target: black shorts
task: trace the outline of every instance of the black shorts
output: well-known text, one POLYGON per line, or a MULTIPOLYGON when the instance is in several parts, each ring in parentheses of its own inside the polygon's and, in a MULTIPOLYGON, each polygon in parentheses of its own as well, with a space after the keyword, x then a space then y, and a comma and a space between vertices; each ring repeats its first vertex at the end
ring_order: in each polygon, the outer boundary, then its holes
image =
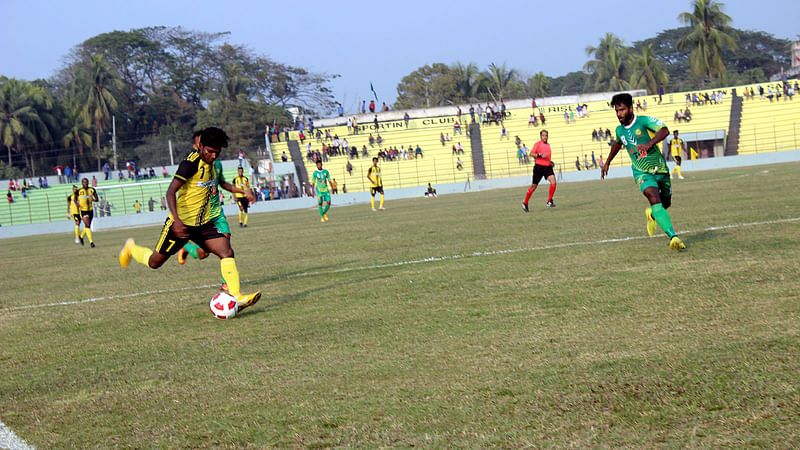
POLYGON ((190 240, 196 243, 208 252, 208 250, 205 245, 205 241, 217 238, 225 238, 225 235, 219 232, 215 225, 214 221, 210 221, 203 225, 199 226, 188 226, 188 237, 184 238, 180 238, 176 236, 172 227, 174 221, 168 216, 163 227, 158 241, 155 247, 154 251, 161 254, 170 256, 176 253, 190 240))
POLYGON ((375 196, 376 193, 384 194, 383 187, 384 186, 380 186, 376 187, 371 187, 370 191, 371 195, 371 196, 375 196))
POLYGON ((74 220, 80 223, 81 219, 81 215, 79 213, 76 213, 72 214, 73 221, 74 220))
POLYGON ((249 206, 249 200, 245 197, 240 197, 236 199, 241 208, 242 209, 246 212, 249 206))
POLYGON ((539 182, 542 178, 546 179, 554 175, 552 166, 535 165, 534 167, 532 179, 532 184, 539 184, 539 182))
POLYGON ((93 219, 93 210, 81 210, 80 212, 80 216, 83 217, 89 217, 89 219, 90 223, 93 219))
POLYGON ((673 155, 673 158, 678 165, 680 165, 682 160, 681 156, 679 156, 673 155))

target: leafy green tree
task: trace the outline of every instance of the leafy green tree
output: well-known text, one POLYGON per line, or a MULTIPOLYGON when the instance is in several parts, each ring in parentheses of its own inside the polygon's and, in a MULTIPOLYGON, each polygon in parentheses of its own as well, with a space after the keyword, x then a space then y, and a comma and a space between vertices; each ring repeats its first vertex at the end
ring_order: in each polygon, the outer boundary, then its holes
POLYGON ((231 138, 229 151, 235 152, 227 154, 231 157, 239 150, 249 151, 264 143, 264 125, 275 123, 280 126, 290 125, 292 121, 291 115, 284 109, 275 105, 268 105, 241 97, 235 102, 225 101, 209 103, 209 108, 198 113, 197 127, 202 128, 210 126, 222 127, 231 138))
POLYGON ((91 56, 89 67, 83 69, 77 78, 79 85, 85 89, 86 95, 84 99, 84 112, 90 119, 94 126, 95 136, 95 144, 97 160, 97 171, 101 170, 101 161, 102 157, 101 146, 103 132, 110 124, 112 115, 118 104, 116 96, 116 92, 123 88, 123 83, 101 54, 91 56))
POLYGON ((583 71, 574 71, 562 76, 556 77, 551 79, 550 93, 553 95, 574 95, 586 92, 585 88, 590 82, 590 75, 583 71))
POLYGON ((490 64, 487 71, 482 74, 485 81, 484 87, 489 96, 495 100, 501 100, 505 98, 516 98, 524 95, 524 86, 517 79, 518 72, 514 69, 508 69, 505 62, 501 66, 494 63, 490 64))
POLYGON ((452 70, 449 66, 443 63, 436 63, 423 66, 403 77, 397 88, 398 95, 393 109, 424 108, 452 104, 452 99, 457 97, 456 80, 452 70))
POLYGON ((551 79, 542 72, 540 71, 528 79, 527 84, 527 95, 534 98, 539 97, 539 98, 548 96, 550 93, 551 83, 551 79))
POLYGON ((53 107, 53 99, 42 87, 30 82, 0 77, 0 138, 3 146, 7 147, 8 165, 12 167, 12 150, 23 155, 28 172, 35 175, 35 163, 29 150, 34 146, 51 140, 51 131, 57 128, 53 115, 50 111, 53 107))
POLYGON ((457 96, 456 101, 460 103, 474 101, 476 100, 480 84, 480 74, 477 65, 471 62, 466 64, 457 62, 451 66, 456 85, 457 96))
POLYGON ((64 106, 65 131, 61 139, 62 144, 67 148, 72 148, 73 152, 73 165, 76 161, 75 150, 78 150, 79 155, 83 156, 84 152, 84 147, 91 147, 92 142, 90 130, 91 124, 86 109, 74 98, 70 98, 64 106))
POLYGON ((688 34, 678 41, 678 49, 690 51, 689 61, 691 69, 697 77, 706 77, 709 81, 713 80, 715 74, 722 74, 725 70, 725 65, 722 56, 722 48, 736 49, 737 45, 732 35, 727 32, 732 32, 728 26, 733 19, 723 12, 724 4, 714 0, 694 0, 692 5, 694 11, 681 13, 677 18, 692 28, 688 34))
POLYGON ((641 53, 633 57, 633 71, 629 86, 636 88, 643 88, 647 89, 649 93, 653 94, 657 92, 659 84, 667 84, 669 80, 668 74, 664 71, 661 63, 655 56, 654 50, 650 44, 643 48, 641 53))
POLYGON ((590 88, 598 90, 624 90, 629 88, 628 75, 631 66, 628 49, 623 46, 623 40, 611 33, 606 33, 597 47, 591 46, 586 47, 586 56, 595 57, 584 65, 584 70, 591 75, 590 88))

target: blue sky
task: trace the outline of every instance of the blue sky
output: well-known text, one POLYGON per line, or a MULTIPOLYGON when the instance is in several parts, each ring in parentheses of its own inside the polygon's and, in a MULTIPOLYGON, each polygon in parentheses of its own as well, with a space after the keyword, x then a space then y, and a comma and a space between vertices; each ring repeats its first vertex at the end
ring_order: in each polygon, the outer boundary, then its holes
MULTIPOLYGON (((402 77, 422 65, 437 62, 475 62, 483 71, 492 61, 531 74, 541 71, 553 77, 580 69, 586 61, 585 47, 596 44, 606 32, 613 32, 629 43, 651 37, 663 29, 681 26, 676 16, 690 8, 690 1, 637 2, 628 0, 566 1, 511 0, 503 2, 455 1, 315 1, 283 2, 142 0, 138 1, 98 0, 49 1, 35 0, 0 0, 0 75, 25 79, 46 78, 54 74, 71 48, 90 37, 105 32, 160 25, 215 32, 230 31, 229 43, 244 45, 273 60, 342 76, 332 84, 338 100, 351 109, 359 99, 370 97, 369 82, 374 85, 380 100, 391 104, 396 96, 396 87, 402 77)), ((723 1, 735 27, 747 30, 761 30, 785 39, 799 39, 800 0, 723 1)))

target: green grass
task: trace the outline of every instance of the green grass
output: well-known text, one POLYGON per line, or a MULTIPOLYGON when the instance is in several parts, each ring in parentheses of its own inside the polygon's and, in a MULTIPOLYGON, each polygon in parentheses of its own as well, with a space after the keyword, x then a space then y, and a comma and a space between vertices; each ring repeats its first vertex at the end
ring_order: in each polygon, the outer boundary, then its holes
POLYGON ((73 245, 71 234, 0 241, 0 271, 5 275, 0 305, 0 420, 36 447, 326 447, 335 446, 552 447, 733 446, 790 447, 800 441, 800 280, 800 221, 773 221, 800 217, 795 182, 800 163, 684 174, 687 178, 674 184, 673 222, 690 248, 681 254, 668 249, 666 237, 643 238, 645 201, 630 178, 559 185, 554 209, 544 209, 547 185, 534 194, 530 215, 520 211, 525 188, 393 201, 389 185, 385 213, 372 213, 367 205, 332 208, 329 223, 320 223, 315 209, 252 215, 249 229, 234 228, 233 247, 246 291, 264 290, 262 301, 231 321, 215 321, 206 310, 214 288, 194 288, 219 281, 218 260, 190 261, 183 267, 172 261, 155 272, 134 263, 127 271, 118 267, 117 252, 127 236, 152 247, 159 227, 96 232, 97 249, 73 245), (6 308, 128 295, 160 288, 169 292, 12 311, 6 308), (414 264, 388 265, 432 257, 453 257, 414 264), (638 239, 601 243, 595 241, 627 237, 638 239), (709 227, 768 222, 713 230, 709 227), (516 252, 472 255, 510 249, 516 252))

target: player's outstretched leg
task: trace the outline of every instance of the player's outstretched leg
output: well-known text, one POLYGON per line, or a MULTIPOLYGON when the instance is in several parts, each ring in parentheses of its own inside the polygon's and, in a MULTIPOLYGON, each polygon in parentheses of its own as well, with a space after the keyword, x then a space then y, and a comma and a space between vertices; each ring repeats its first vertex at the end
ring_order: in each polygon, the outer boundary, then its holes
POLYGON ((223 278, 227 284, 229 293, 236 298, 240 311, 255 304, 260 299, 261 293, 259 290, 251 294, 243 295, 240 291, 240 280, 234 257, 229 258, 222 258, 220 261, 221 271, 223 278))
POLYGON ((145 247, 137 246, 132 238, 129 238, 121 250, 119 256, 120 265, 124 268, 128 267, 131 260, 132 259, 146 266, 150 267, 149 262, 150 257, 153 253, 153 251, 145 247))

